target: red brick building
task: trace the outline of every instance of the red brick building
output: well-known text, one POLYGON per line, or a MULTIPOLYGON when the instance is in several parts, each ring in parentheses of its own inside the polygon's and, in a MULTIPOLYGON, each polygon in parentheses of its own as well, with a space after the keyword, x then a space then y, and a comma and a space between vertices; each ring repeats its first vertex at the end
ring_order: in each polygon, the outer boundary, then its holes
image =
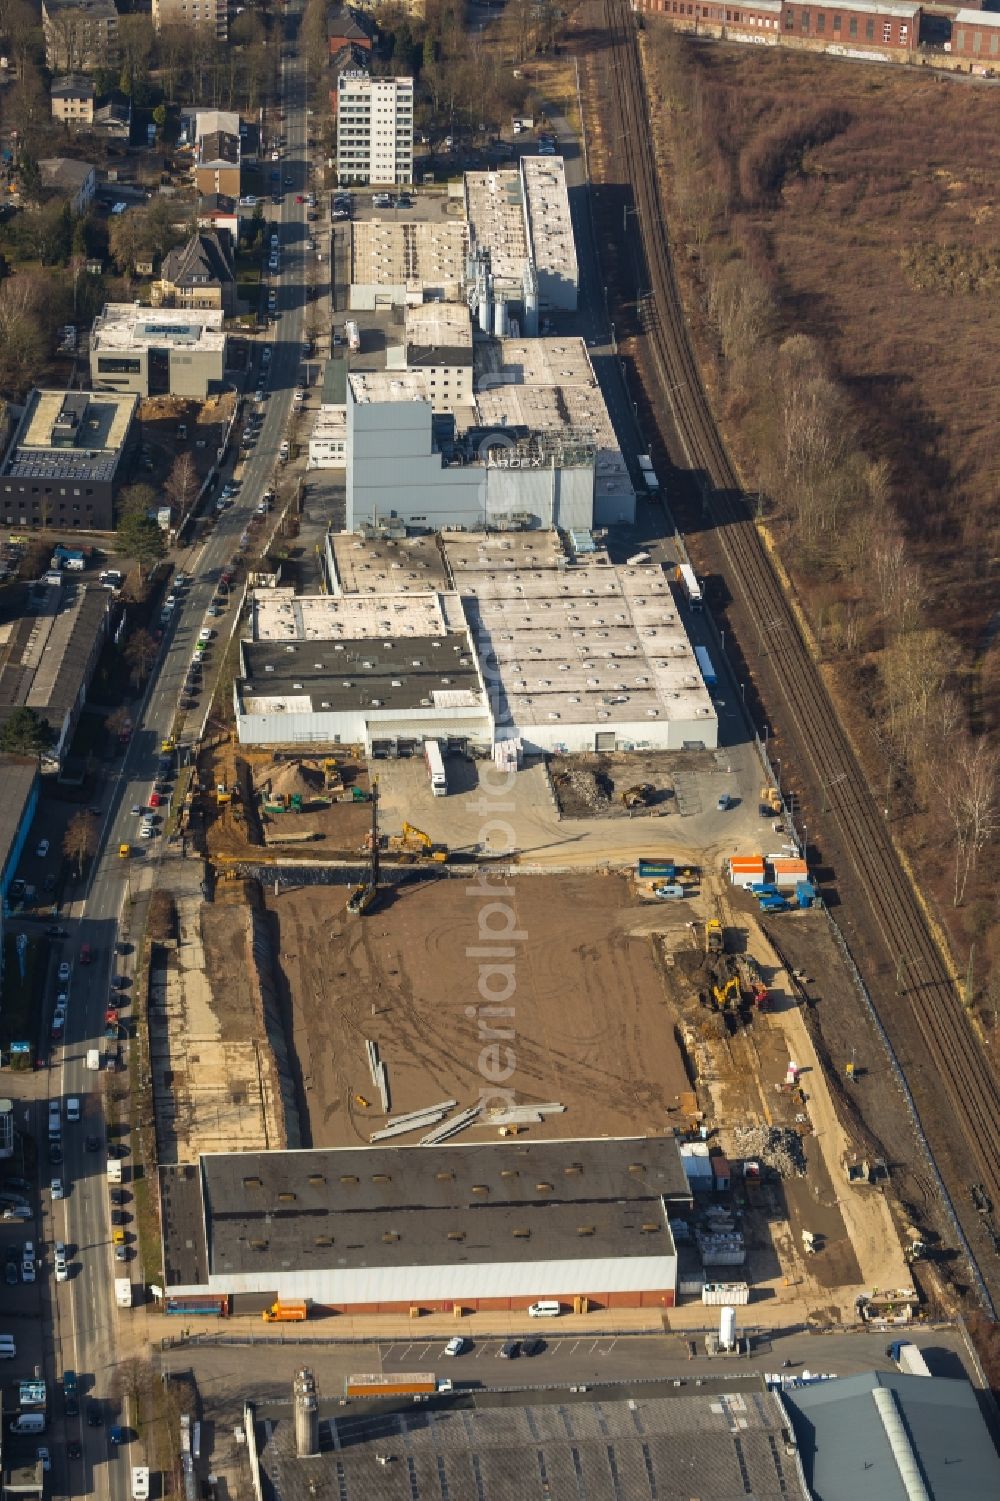
POLYGON ((784 0, 782 8, 782 29, 784 37, 828 47, 832 43, 850 51, 916 51, 919 39, 921 7, 903 0, 824 0, 816 5, 804 0, 784 0))
POLYGON ((973 64, 981 64, 987 68, 1000 68, 1000 14, 983 12, 969 8, 957 11, 952 23, 951 51, 953 56, 969 60, 973 64))

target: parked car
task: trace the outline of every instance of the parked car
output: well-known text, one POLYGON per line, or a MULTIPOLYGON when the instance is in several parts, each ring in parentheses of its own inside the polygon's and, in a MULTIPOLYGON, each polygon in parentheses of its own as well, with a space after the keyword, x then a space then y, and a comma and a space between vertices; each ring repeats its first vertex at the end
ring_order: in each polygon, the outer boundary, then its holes
POLYGON ((50 843, 47 838, 43 838, 38 844, 36 848, 36 857, 42 859, 46 857, 49 853, 50 843))
POLYGON ((58 970, 58 979, 60 983, 64 983, 68 982, 71 976, 71 967, 68 961, 64 961, 60 963, 58 970))

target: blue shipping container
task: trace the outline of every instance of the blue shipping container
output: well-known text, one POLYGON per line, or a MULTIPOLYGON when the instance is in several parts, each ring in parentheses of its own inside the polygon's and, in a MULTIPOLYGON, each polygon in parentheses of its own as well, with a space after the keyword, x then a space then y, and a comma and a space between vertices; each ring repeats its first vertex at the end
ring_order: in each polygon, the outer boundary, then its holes
POLYGON ((694 650, 697 662, 707 687, 711 689, 717 686, 718 680, 708 649, 700 645, 696 645, 694 650))
POLYGON ((671 880, 675 876, 677 868, 675 862, 669 860, 663 861, 640 859, 638 863, 638 875, 640 879, 660 879, 671 880))

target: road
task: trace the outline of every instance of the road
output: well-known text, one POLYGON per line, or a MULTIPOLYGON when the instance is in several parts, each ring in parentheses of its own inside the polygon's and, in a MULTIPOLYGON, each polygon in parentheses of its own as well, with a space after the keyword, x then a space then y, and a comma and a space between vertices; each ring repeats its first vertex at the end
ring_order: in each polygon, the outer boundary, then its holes
MULTIPOLYGON (((74 965, 68 1023, 58 1075, 58 1094, 84 1099, 85 1122, 77 1127, 63 1126, 67 1198, 54 1204, 43 1194, 47 1214, 46 1239, 60 1239, 75 1248, 68 1282, 49 1281, 58 1378, 67 1366, 81 1374, 82 1418, 67 1423, 65 1438, 83 1445, 83 1473, 59 1474, 67 1460, 55 1432, 51 1436, 57 1489, 123 1500, 129 1493, 129 1464, 142 1461, 127 1443, 112 1462, 107 1427, 91 1428, 85 1421, 88 1399, 101 1402, 110 1421, 118 1409, 113 1390, 118 1315, 114 1305, 113 1275, 130 1270, 113 1262, 104 1152, 87 1153, 84 1136, 97 1130, 103 1101, 94 1084, 108 1088, 113 1075, 86 1070, 86 1051, 102 1043, 105 1003, 116 966, 115 946, 124 904, 137 886, 150 884, 160 857, 157 838, 140 845, 132 806, 147 804, 161 741, 172 733, 182 685, 202 627, 221 571, 238 550, 240 536, 272 478, 280 442, 286 431, 301 353, 306 274, 306 207, 295 198, 308 190, 307 129, 304 68, 287 41, 281 70, 287 140, 281 172, 290 179, 280 207, 270 207, 283 244, 276 321, 266 336, 272 347, 265 418, 256 450, 245 466, 237 503, 223 514, 208 537, 178 562, 191 578, 167 631, 128 750, 102 799, 100 846, 84 901, 71 923, 66 952, 77 956, 81 945, 89 942, 95 958, 91 966, 74 965), (119 845, 129 843, 137 852, 128 862, 118 857, 119 845)), ((298 30, 299 7, 288 11, 286 38, 298 30)), ((219 622, 225 634, 235 627, 232 619, 224 615, 219 622)), ((130 1159, 125 1158, 125 1188, 131 1178, 130 1159)))
MULTIPOLYGON (((559 1336, 552 1321, 538 1321, 539 1327, 531 1333, 545 1342, 544 1350, 531 1358, 501 1359, 502 1339, 476 1339, 460 1358, 444 1357, 444 1338, 366 1344, 328 1343, 253 1346, 253 1356, 245 1345, 187 1345, 162 1353, 158 1365, 165 1372, 194 1374, 205 1408, 221 1434, 237 1419, 244 1399, 260 1402, 289 1400, 294 1373, 304 1365, 313 1371, 323 1398, 338 1397, 348 1374, 363 1371, 429 1371, 460 1384, 492 1388, 523 1388, 559 1384, 678 1380, 777 1372, 800 1378, 804 1371, 845 1376, 871 1370, 892 1370, 884 1334, 847 1333, 818 1336, 799 1333, 752 1342, 750 1356, 705 1357, 703 1337, 691 1346, 681 1335, 609 1337, 559 1336)), ((914 1334, 933 1375, 976 1378, 963 1369, 963 1348, 957 1331, 914 1334)))

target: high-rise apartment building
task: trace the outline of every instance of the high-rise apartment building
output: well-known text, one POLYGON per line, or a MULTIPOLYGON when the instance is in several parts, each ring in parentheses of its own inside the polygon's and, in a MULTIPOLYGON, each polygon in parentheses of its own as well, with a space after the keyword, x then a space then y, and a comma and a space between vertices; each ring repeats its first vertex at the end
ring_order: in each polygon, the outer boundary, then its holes
POLYGON ((337 131, 337 166, 340 185, 407 185, 413 182, 413 118, 414 86, 412 78, 372 77, 362 71, 349 71, 338 78, 337 131))
POLYGON ((214 35, 219 40, 227 40, 229 11, 228 0, 152 0, 152 18, 156 31, 172 26, 204 31, 214 35))

